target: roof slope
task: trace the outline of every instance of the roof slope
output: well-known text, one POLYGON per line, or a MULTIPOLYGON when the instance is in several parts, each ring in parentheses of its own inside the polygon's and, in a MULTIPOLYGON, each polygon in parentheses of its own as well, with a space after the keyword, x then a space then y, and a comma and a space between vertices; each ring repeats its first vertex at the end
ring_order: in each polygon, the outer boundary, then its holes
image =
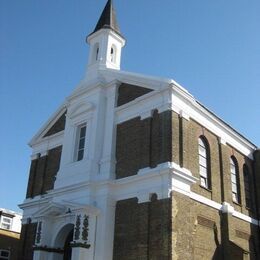
POLYGON ((112 0, 108 0, 108 1, 103 11, 95 28, 92 34, 96 32, 101 29, 111 29, 119 34, 120 34, 120 30, 117 22, 116 15, 112 0))

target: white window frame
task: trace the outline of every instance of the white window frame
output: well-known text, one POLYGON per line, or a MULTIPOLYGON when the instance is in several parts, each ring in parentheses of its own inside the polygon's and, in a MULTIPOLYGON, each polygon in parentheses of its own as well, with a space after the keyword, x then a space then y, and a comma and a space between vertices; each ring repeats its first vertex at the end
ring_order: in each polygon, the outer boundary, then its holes
POLYGON ((209 174, 209 155, 208 146, 203 138, 204 137, 199 137, 198 140, 198 146, 199 164, 200 183, 200 185, 203 187, 207 189, 211 188, 210 187, 209 174), (205 162, 203 165, 203 161, 205 162))
POLYGON ((232 198, 233 202, 238 203, 239 203, 240 198, 239 197, 239 189, 238 180, 239 182, 238 175, 239 174, 238 171, 237 164, 235 158, 231 157, 230 158, 230 168, 231 180, 231 184, 232 198))
POLYGON ((110 49, 110 62, 112 63, 116 63, 116 61, 117 49, 115 45, 113 44, 110 49))
POLYGON ((13 219, 12 217, 7 217, 9 216, 2 215, 1 218, 1 225, 0 227, 3 229, 10 230, 12 229, 13 219), (5 219, 7 220, 7 219, 11 221, 9 222, 5 221, 5 219), (8 227, 4 226, 6 225, 10 227, 8 227))
POLYGON ((99 59, 100 53, 100 49, 99 44, 100 43, 96 42, 93 47, 92 62, 93 63, 98 61, 99 59))
POLYGON ((92 150, 93 140, 96 133, 92 131, 93 123, 93 119, 95 107, 94 104, 87 100, 83 101, 70 107, 67 113, 67 121, 66 125, 65 136, 66 136, 63 148, 61 161, 62 165, 69 164, 81 164, 89 160, 90 154, 92 150), (84 124, 87 124, 86 135, 84 155, 84 159, 80 161, 76 160, 77 155, 78 135, 79 127, 84 124))
POLYGON ((86 122, 77 126, 76 133, 75 150, 74 161, 78 162, 79 161, 83 160, 86 154, 86 148, 87 130, 87 124, 86 122), (81 132, 83 128, 85 128, 85 132, 84 136, 81 136, 81 132), (80 151, 84 151, 83 152, 82 158, 79 158, 79 153, 80 151), (83 146, 81 148, 81 140, 84 140, 83 146))
POLYGON ((0 260, 9 260, 10 258, 10 250, 0 249, 0 260), (8 253, 8 254, 7 258, 6 256, 2 256, 2 252, 8 253))

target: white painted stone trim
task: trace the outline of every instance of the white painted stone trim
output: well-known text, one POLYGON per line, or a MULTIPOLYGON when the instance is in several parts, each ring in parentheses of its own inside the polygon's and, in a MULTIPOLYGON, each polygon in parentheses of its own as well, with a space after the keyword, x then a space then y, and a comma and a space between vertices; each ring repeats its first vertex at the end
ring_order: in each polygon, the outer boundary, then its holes
POLYGON ((245 216, 247 215, 241 213, 237 211, 234 211, 232 215, 235 217, 250 223, 255 225, 259 225, 260 227, 260 221, 257 220, 248 216, 245 216))
POLYGON ((147 118, 151 116, 153 110, 157 109, 160 113, 164 111, 170 110, 170 104, 167 100, 169 96, 169 92, 168 89, 164 89, 164 90, 160 92, 156 91, 153 91, 141 96, 130 102, 119 107, 115 108, 116 118, 115 116, 115 121, 116 125, 139 116, 143 119, 147 118))
POLYGON ((245 155, 251 157, 252 153, 256 148, 255 146, 233 129, 230 127, 213 113, 209 111, 205 108, 198 102, 192 97, 186 95, 185 93, 177 91, 173 85, 172 90, 172 100, 173 110, 180 114, 180 111, 183 111, 191 117, 194 120, 199 123, 206 128, 222 139, 224 143, 228 143, 235 148, 241 152, 245 155), (177 110, 181 110, 178 112, 177 110))
POLYGON ((233 206, 232 206, 228 203, 226 202, 224 202, 223 201, 221 210, 223 213, 234 214, 235 210, 233 206))
POLYGON ((215 209, 224 212, 222 213, 227 213, 232 215, 232 216, 245 221, 252 224, 260 226, 260 221, 256 219, 250 217, 246 215, 234 210, 234 206, 233 208, 229 203, 225 202, 224 202, 221 204, 193 192, 190 192, 184 191, 181 189, 177 187, 175 187, 174 186, 173 191, 178 192, 189 197, 194 200, 203 204, 211 207, 215 209))
MULTIPOLYGON (((172 162, 167 162, 159 165, 155 168, 146 168, 140 169, 136 175, 131 176, 115 180, 98 180, 98 179, 83 183, 57 189, 51 191, 42 198, 39 196, 33 199, 27 199, 24 203, 19 206, 23 209, 39 206, 39 203, 45 204, 52 198, 77 191, 90 189, 95 190, 95 194, 90 195, 100 199, 109 194, 113 201, 121 200, 138 197, 138 202, 142 203, 150 201, 151 194, 156 193, 159 199, 169 198, 172 191, 180 193, 196 201, 220 211, 230 214, 235 217, 255 225, 259 225, 259 221, 236 211, 234 209, 229 203, 225 202, 221 204, 207 198, 196 193, 192 192, 190 188, 192 184, 196 183, 197 180, 188 169, 183 168, 172 162)), ((64 204, 68 204, 69 202, 64 202, 64 204)))
MULTIPOLYGON (((257 148, 245 138, 235 131, 213 113, 204 108, 187 90, 171 79, 165 79, 157 77, 153 77, 130 72, 109 70, 105 70, 101 73, 108 78, 112 75, 120 81, 145 87, 150 88, 156 89, 161 91, 167 88, 172 90, 174 97, 172 100, 172 106, 176 106, 176 97, 181 101, 181 104, 178 103, 180 111, 176 113, 186 113, 185 117, 190 117, 199 122, 218 136, 225 139, 226 142, 233 146, 247 156, 257 148), (210 122, 216 125, 216 129, 212 129, 210 122), (204 121, 202 120, 200 116, 204 116, 204 121)), ((174 111, 177 109, 173 109, 174 111)))
POLYGON ((193 96, 172 84, 170 84, 171 90, 169 94, 169 86, 162 89, 153 91, 135 99, 132 101, 115 109, 116 115, 116 123, 118 124, 139 116, 143 119, 149 117, 150 117, 152 109, 157 109, 161 112, 168 110, 171 110, 177 113, 182 117, 188 120, 192 119, 200 124, 220 138, 222 144, 229 144, 248 157, 252 158, 252 154, 256 147, 231 128, 211 112, 207 110, 196 101, 193 96))
MULTIPOLYGON (((41 139, 48 131, 54 124, 59 117, 66 111, 67 104, 68 103, 64 102, 62 104, 53 114, 48 120, 38 131, 34 136, 29 142, 28 145, 32 147, 36 144, 42 141, 41 139)), ((43 139, 47 139, 45 138, 43 138, 43 139)))
POLYGON ((39 142, 35 142, 32 147, 33 149, 31 157, 32 158, 36 159, 38 156, 38 154, 41 154, 42 157, 42 155, 47 153, 47 151, 63 145, 63 143, 64 131, 61 131, 55 134, 44 138, 40 140, 37 141, 39 142))

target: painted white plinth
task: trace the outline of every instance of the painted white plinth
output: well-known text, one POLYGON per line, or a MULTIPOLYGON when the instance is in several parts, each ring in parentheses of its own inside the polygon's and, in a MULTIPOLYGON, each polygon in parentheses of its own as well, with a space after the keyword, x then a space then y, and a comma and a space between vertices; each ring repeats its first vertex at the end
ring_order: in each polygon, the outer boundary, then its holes
POLYGON ((73 248, 72 249, 72 260, 87 260, 85 259, 91 260, 93 259, 93 255, 90 250, 85 248, 79 247, 75 247, 73 248))
POLYGON ((49 259, 49 253, 44 251, 40 251, 36 250, 38 251, 34 251, 33 260, 44 260, 49 259))

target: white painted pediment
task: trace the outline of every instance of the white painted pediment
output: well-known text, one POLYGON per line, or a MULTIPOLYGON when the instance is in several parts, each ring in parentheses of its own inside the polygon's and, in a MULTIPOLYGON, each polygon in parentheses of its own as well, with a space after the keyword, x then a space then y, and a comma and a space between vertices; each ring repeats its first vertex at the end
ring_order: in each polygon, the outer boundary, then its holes
POLYGON ((39 130, 30 141, 29 144, 31 147, 36 144, 42 141, 42 140, 47 137, 44 137, 46 133, 50 130, 52 126, 56 123, 66 110, 66 105, 64 104, 66 103, 62 104, 48 120, 39 130))
POLYGON ((76 203, 76 202, 63 201, 67 208, 71 210, 73 212, 85 212, 86 214, 97 215, 100 213, 100 209, 97 208, 91 205, 85 204, 76 203))
POLYGON ((39 210, 34 213, 33 216, 37 218, 37 217, 52 216, 57 216, 63 214, 65 214, 66 210, 66 206, 58 203, 51 202, 49 203, 43 207, 39 210))
POLYGON ((154 77, 146 75, 136 73, 128 72, 120 70, 107 69, 105 70, 99 70, 102 75, 106 80, 108 82, 115 80, 119 81, 120 82, 138 86, 155 90, 160 90, 166 88, 171 84, 173 83, 173 79, 167 79, 158 77, 154 77))
POLYGON ((74 105, 76 106, 71 107, 69 111, 67 113, 67 117, 71 119, 73 119, 77 117, 81 116, 81 115, 93 110, 95 105, 90 102, 81 102, 81 103, 74 105))
POLYGON ((47 217, 53 217, 63 215, 67 213, 75 212, 74 213, 80 212, 78 213, 84 213, 93 215, 97 215, 101 212, 100 211, 99 209, 93 206, 89 205, 81 204, 73 202, 66 201, 62 201, 58 203, 56 202, 50 202, 46 205, 34 213, 33 216, 34 218, 47 217))

